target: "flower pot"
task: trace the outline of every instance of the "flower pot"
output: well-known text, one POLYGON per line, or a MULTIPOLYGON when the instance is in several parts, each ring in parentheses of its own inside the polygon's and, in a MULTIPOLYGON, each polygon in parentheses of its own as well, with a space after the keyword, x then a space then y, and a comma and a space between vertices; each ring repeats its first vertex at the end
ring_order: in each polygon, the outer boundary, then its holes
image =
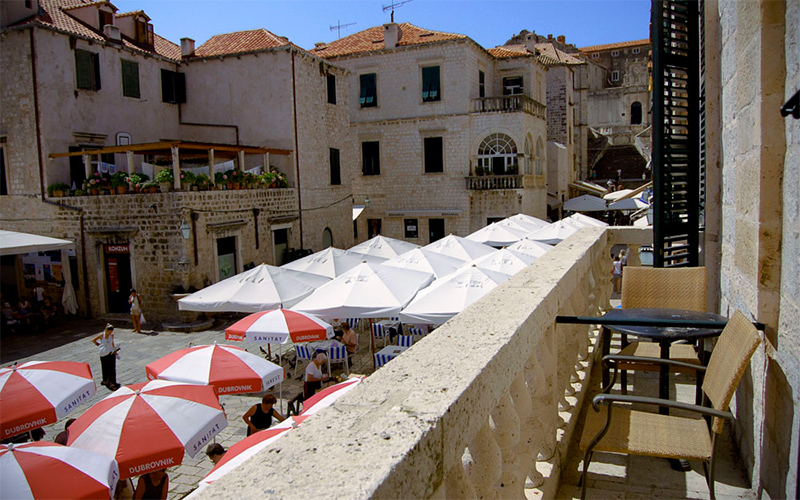
POLYGON ((94 196, 96 196, 100 194, 100 192, 99 188, 94 188, 90 189, 90 194, 94 196))
POLYGON ((64 195, 64 191, 56 190, 55 189, 52 193, 52 197, 63 197, 64 195))
POLYGON ((169 182, 160 182, 159 185, 160 189, 162 193, 166 193, 170 191, 171 185, 171 183, 169 182))
POLYGON ((127 194, 129 190, 128 186, 117 186, 116 189, 116 193, 119 194, 127 194))

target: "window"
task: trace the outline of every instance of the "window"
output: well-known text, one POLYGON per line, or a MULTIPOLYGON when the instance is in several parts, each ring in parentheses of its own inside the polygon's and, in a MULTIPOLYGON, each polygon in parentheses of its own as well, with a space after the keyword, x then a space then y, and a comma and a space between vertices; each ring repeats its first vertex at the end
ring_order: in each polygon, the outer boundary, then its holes
POLYGON ((144 44, 153 45, 154 41, 153 26, 145 21, 136 21, 136 42, 144 44))
POLYGON ((593 53, 592 55, 592 59, 596 59, 600 57, 600 54, 598 53, 593 53))
POLYGON ((484 96, 485 98, 485 74, 483 71, 479 71, 479 97, 483 98, 484 96))
MULTIPOLYGON (((238 267, 236 258, 237 252, 236 238, 233 236, 216 239, 218 271, 218 280, 223 280, 237 274, 238 267)), ((277 238, 277 230, 276 233, 276 240, 277 238)))
POLYGON ((525 140, 524 149, 525 154, 524 159, 524 174, 529 175, 533 174, 532 168, 532 164, 533 154, 530 136, 526 136, 525 140))
POLYGON ((617 57, 619 55, 619 51, 615 50, 616 51, 612 51, 611 54, 612 57, 617 57))
POLYGON ((642 107, 641 103, 637 101, 637 102, 632 103, 631 108, 631 124, 642 124, 642 107))
POLYGON ((440 66, 433 66, 431 67, 426 67, 422 68, 422 98, 423 102, 432 102, 441 100, 440 75, 440 66))
POLYGON ((370 239, 381 234, 381 219, 367 219, 368 239, 370 239))
POLYGON ((544 175, 544 168, 545 154, 544 143, 541 137, 539 137, 536 144, 535 155, 536 153, 535 166, 535 175, 544 175))
POLYGON ((5 162, 4 155, 5 157, 5 152, 4 148, 0 148, 0 195, 8 195, 8 188, 6 176, 5 162))
POLYGON ((613 71, 612 72, 611 77, 611 81, 613 81, 615 82, 619 80, 619 71, 615 71, 617 70, 613 71))
POLYGON ((121 60, 122 74, 122 79, 123 95, 127 97, 140 98, 138 63, 126 60, 121 60))
POLYGON ((495 133, 488 136, 483 140, 478 149, 478 165, 482 172, 487 174, 500 175, 513 172, 517 166, 517 149, 513 140, 505 134, 495 133))
POLYGON ((186 103, 185 74, 171 71, 161 68, 162 102, 169 103, 186 103))
POLYGON ((428 137, 424 139, 424 173, 439 173, 443 172, 443 137, 428 137))
POLYGON ((99 54, 87 51, 76 49, 75 52, 76 76, 77 89, 97 91, 101 89, 99 65, 99 54))
POLYGON ((523 93, 523 80, 522 76, 518 76, 514 77, 503 77, 503 95, 517 95, 523 93))
POLYGON ((633 48, 632 51, 633 54, 639 54, 640 52, 640 48, 633 48))
POLYGON ((326 80, 327 78, 327 103, 336 105, 336 78, 334 74, 328 74, 326 80))
POLYGON ((418 219, 404 219, 404 229, 405 227, 404 234, 406 239, 411 238, 418 238, 418 219))
POLYGON ((445 219, 438 219, 430 218, 429 221, 429 242, 432 243, 441 239, 445 237, 445 219))
POLYGON ((330 185, 341 185, 340 160, 340 153, 339 149, 331 148, 329 149, 330 167, 330 185))
POLYGON ((105 25, 114 25, 114 20, 113 13, 103 10, 99 10, 99 26, 100 30, 103 30, 105 25))
POLYGON ((369 74, 364 74, 360 75, 360 93, 359 102, 361 107, 377 107, 377 94, 376 75, 374 72, 369 74))
POLYGON ((362 142, 362 175, 380 175, 380 150, 378 141, 368 141, 366 142, 362 142))
POLYGON ((356 219, 357 220, 353 220, 353 236, 356 241, 358 238, 358 220, 356 219))
POLYGON ((333 246, 333 240, 332 231, 328 228, 327 227, 323 230, 322 241, 322 248, 325 249, 330 247, 333 246))

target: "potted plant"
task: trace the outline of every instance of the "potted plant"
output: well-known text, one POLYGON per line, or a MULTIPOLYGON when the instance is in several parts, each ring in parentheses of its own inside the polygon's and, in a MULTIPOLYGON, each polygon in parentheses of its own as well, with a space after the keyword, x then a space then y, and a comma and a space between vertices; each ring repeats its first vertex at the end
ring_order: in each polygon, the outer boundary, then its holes
POLYGON ((70 188, 69 184, 59 182, 50 185, 47 189, 47 193, 49 197, 62 197, 69 192, 70 188))
POLYGON ((277 174, 273 172, 264 172, 258 176, 258 180, 262 187, 267 188, 275 187, 274 185, 277 180, 277 174))
POLYGON ((160 187, 162 193, 170 192, 170 189, 174 182, 174 176, 172 170, 167 168, 161 170, 156 174, 155 179, 158 183, 160 187))
POLYGON ((224 173, 227 179, 228 189, 240 189, 241 175, 237 170, 231 169, 224 173))
POLYGON ((194 183, 194 187, 201 191, 205 191, 209 189, 210 185, 210 179, 207 175, 203 174, 198 174, 195 179, 194 183))
POLYGON ((277 178, 275 183, 277 188, 288 188, 289 186, 288 180, 285 174, 281 172, 275 172, 277 178))
POLYGON ((85 179, 82 186, 84 190, 88 192, 92 195, 98 195, 102 191, 108 190, 110 187, 110 178, 98 172, 95 172, 85 179))
POLYGON ((506 169, 506 175, 517 175, 518 173, 518 165, 515 164, 510 166, 506 169))
POLYGON ((180 178, 181 188, 185 191, 189 191, 194 182, 196 178, 196 175, 190 171, 180 171, 180 178))
POLYGON ((86 196, 87 194, 87 192, 85 190, 81 189, 77 189, 74 194, 74 196, 86 196))
POLYGON ((141 192, 146 193, 157 193, 159 188, 159 183, 154 180, 149 180, 140 184, 141 192))
POLYGON ((129 185, 136 193, 143 192, 143 184, 149 180, 149 176, 145 174, 141 173, 133 173, 129 175, 129 185))
POLYGON ((227 185, 228 179, 226 173, 220 172, 214 173, 215 185, 216 190, 222 190, 227 189, 227 185))
POLYGON ((126 194, 129 189, 129 178, 126 172, 117 172, 111 176, 110 185, 112 189, 118 194, 126 194))

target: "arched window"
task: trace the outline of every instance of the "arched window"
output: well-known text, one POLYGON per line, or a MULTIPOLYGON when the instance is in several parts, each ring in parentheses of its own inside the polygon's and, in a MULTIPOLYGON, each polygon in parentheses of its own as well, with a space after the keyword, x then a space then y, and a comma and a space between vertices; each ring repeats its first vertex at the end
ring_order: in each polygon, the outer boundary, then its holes
POLYGON ((326 227, 323 231, 322 240, 322 248, 325 249, 331 247, 333 244, 333 240, 332 233, 330 229, 326 227))
POLYGON ((496 175, 504 175, 513 168, 517 166, 517 149, 513 140, 505 134, 499 133, 495 133, 489 135, 483 140, 478 149, 478 165, 484 172, 496 175))
POLYGON ((642 124, 642 107, 641 103, 637 101, 637 102, 632 103, 631 108, 631 124, 642 124))
POLYGON ((535 170, 535 175, 544 175, 544 159, 545 161, 544 145, 543 141, 541 137, 538 137, 536 145, 535 170))
POLYGON ((525 150, 524 159, 524 174, 529 175, 533 174, 533 165, 532 167, 533 159, 533 149, 530 136, 528 135, 525 139, 524 152, 525 150))

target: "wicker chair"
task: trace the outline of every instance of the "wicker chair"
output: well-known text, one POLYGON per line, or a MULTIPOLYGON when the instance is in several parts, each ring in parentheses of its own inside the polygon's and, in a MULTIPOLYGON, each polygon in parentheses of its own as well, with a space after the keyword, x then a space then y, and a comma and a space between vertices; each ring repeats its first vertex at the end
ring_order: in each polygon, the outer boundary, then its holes
MULTIPOLYGON (((622 308, 670 308, 697 311, 706 311, 706 275, 704 267, 686 268, 672 268, 624 267, 622 283, 622 308)), ((622 334, 622 349, 618 354, 622 356, 629 356, 639 358, 660 358, 660 348, 656 342, 627 342, 627 337, 622 334)), ((670 347, 669 359, 675 360, 694 365, 702 364, 692 344, 675 344, 670 347)), ((623 394, 627 393, 627 370, 640 371, 659 371, 659 366, 655 364, 639 361, 618 364, 618 368, 621 372, 621 382, 623 394)), ((687 372, 686 368, 672 365, 671 372, 687 372)), ((687 371, 693 374, 693 368, 687 371)))
MULTIPOLYGON (((739 382, 761 340, 757 331, 741 312, 736 311, 721 334, 707 367, 692 365, 673 360, 649 359, 650 363, 663 363, 706 372, 702 388, 712 408, 654 398, 603 393, 596 396, 592 403, 594 411, 588 411, 580 445, 584 452, 581 499, 585 498, 588 468, 594 451, 702 461, 711 499, 714 499, 714 450, 717 436, 722 432, 725 419, 732 419, 733 415, 728 410, 729 404, 739 382), (703 418, 690 418, 631 410, 629 403, 681 409, 712 417, 710 427, 703 418), (621 408, 616 403, 627 404, 621 408)), ((630 361, 628 356, 606 356, 603 361, 613 366, 615 379, 619 363, 630 361)))

